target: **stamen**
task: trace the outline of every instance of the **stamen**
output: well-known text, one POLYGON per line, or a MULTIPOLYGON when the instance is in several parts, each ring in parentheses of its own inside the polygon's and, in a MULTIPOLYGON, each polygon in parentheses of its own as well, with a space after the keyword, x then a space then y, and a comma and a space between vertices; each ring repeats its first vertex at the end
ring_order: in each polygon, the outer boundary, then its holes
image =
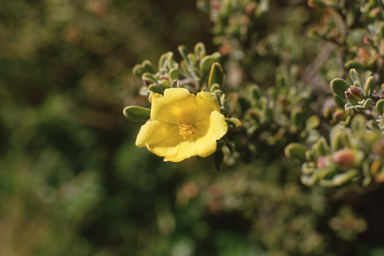
POLYGON ((183 140, 184 139, 189 135, 193 134, 195 131, 195 129, 193 125, 189 123, 179 123, 179 134, 183 136, 183 140))

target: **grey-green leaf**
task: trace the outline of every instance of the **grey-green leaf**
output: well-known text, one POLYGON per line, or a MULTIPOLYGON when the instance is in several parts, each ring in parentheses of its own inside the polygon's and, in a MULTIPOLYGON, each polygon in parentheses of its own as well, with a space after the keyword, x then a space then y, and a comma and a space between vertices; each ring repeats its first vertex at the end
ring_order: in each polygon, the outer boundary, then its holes
POLYGON ((349 73, 352 81, 354 83, 356 82, 359 87, 362 88, 362 86, 359 78, 358 71, 357 73, 356 69, 352 68, 349 73))
POLYGON ((330 84, 332 91, 339 97, 343 99, 345 99, 345 92, 350 86, 345 80, 338 78, 334 79, 333 79, 330 84))
POLYGON ((211 93, 212 92, 211 88, 213 84, 217 83, 218 84, 222 86, 223 85, 224 77, 224 73, 220 63, 216 62, 212 65, 209 78, 208 83, 211 93))
POLYGON ((157 72, 155 67, 149 60, 145 60, 144 62, 143 60, 142 66, 145 70, 145 71, 153 74, 157 72))
POLYGON ((383 114, 384 112, 384 99, 381 99, 377 101, 376 106, 376 110, 378 114, 383 114))
POLYGON ((208 71, 213 63, 214 63, 214 58, 213 58, 210 56, 205 56, 200 62, 200 68, 204 73, 208 71))
POLYGON ((300 161, 301 162, 305 162, 306 160, 306 153, 307 149, 304 145, 296 143, 290 143, 285 149, 285 154, 288 158, 292 159, 296 159, 300 161))
POLYGON ((147 121, 150 117, 150 109, 137 106, 127 106, 123 111, 125 117, 132 121, 141 122, 147 121))

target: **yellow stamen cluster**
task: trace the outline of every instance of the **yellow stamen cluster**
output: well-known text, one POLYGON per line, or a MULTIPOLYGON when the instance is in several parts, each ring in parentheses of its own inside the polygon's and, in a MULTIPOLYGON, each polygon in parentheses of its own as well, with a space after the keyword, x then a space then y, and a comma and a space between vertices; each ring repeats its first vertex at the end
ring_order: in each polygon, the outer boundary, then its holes
POLYGON ((179 134, 183 136, 183 139, 187 138, 185 137, 192 134, 195 132, 195 129, 193 125, 189 123, 179 123, 179 134))

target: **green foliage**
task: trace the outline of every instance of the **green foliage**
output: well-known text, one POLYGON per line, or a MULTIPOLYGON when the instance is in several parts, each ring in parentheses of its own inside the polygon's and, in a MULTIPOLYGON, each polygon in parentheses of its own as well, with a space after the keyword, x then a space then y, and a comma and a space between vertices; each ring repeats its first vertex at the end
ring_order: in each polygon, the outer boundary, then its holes
POLYGON ((384 149, 384 105, 383 92, 384 20, 382 6, 377 0, 353 1, 315 0, 303 1, 245 0, 190 0, 181 2, 174 0, 86 1, 62 0, 32 1, 14 0, 1 3, 0 21, 0 255, 176 255, 228 256, 241 255, 379 255, 383 253, 384 226, 380 221, 383 215, 384 149), (217 146, 218 150, 209 158, 188 159, 180 163, 164 163, 160 158, 134 146, 139 124, 130 121, 144 122, 149 119, 150 94, 182 86, 194 93, 204 90, 214 94, 230 129, 217 146))

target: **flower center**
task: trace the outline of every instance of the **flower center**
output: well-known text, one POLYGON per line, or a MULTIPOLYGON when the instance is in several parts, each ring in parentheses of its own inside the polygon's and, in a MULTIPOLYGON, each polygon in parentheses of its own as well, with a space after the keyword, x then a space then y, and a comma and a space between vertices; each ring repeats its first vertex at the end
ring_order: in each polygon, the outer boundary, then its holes
POLYGON ((192 134, 195 132, 195 129, 193 125, 189 123, 179 123, 179 134, 183 136, 183 139, 187 138, 185 137, 192 134))

